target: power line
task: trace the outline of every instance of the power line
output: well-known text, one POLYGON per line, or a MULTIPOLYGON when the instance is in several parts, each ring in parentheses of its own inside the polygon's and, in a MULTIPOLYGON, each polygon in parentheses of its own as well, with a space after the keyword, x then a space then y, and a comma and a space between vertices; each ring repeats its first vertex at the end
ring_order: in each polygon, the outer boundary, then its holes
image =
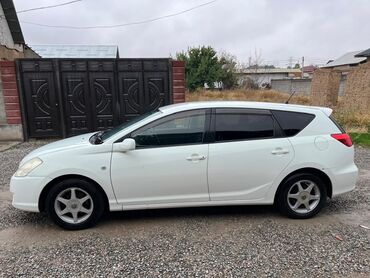
POLYGON ((120 24, 110 25, 87 26, 80 26, 58 25, 50 25, 32 22, 26 21, 19 21, 26 24, 28 24, 43 27, 53 28, 66 29, 104 29, 111 28, 124 27, 128 26, 137 25, 153 22, 168 18, 174 17, 194 10, 214 3, 220 0, 213 0, 187 9, 182 11, 162 16, 159 17, 146 20, 132 22, 120 24))
POLYGON ((19 13, 23 13, 32 11, 46 9, 58 7, 67 5, 72 4, 77 2, 81 2, 83 0, 73 0, 75 1, 71 1, 58 4, 54 5, 38 7, 22 10, 17 12, 19 15, 19 13))

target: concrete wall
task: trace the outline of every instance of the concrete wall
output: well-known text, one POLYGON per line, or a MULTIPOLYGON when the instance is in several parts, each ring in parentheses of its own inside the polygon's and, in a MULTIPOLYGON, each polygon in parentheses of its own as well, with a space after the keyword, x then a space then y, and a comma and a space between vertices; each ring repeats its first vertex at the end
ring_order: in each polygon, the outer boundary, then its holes
POLYGON ((271 80, 274 79, 280 79, 287 78, 289 74, 287 73, 250 73, 246 74, 242 73, 238 75, 238 84, 241 85, 245 83, 245 80, 249 79, 256 83, 256 84, 261 85, 264 83, 268 83, 271 84, 271 80))
POLYGON ((5 107, 3 93, 2 86, 2 82, 0 77, 0 125, 5 124, 6 124, 6 120, 5 107))
POLYGON ((294 91, 298 93, 302 93, 306 95, 310 95, 311 91, 311 79, 274 79, 272 80, 271 81, 271 88, 275 90, 288 93, 292 93, 294 91))

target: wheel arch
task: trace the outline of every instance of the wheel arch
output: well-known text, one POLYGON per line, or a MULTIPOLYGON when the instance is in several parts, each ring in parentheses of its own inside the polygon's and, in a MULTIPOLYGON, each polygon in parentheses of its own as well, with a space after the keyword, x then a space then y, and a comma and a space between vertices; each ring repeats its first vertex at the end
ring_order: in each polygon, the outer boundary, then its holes
POLYGON ((301 168, 294 171, 287 175, 280 183, 277 190, 276 190, 274 198, 274 203, 276 203, 277 198, 279 194, 282 189, 285 182, 291 177, 297 174, 312 174, 318 177, 323 181, 326 186, 327 191, 327 195, 330 199, 332 196, 332 183, 329 177, 326 173, 319 169, 310 167, 305 167, 307 168, 301 168))
POLYGON ((45 210, 45 201, 48 193, 52 187, 54 185, 64 180, 71 179, 80 179, 88 182, 94 185, 99 191, 102 195, 104 200, 104 207, 105 211, 109 211, 109 203, 107 195, 103 188, 95 181, 92 179, 88 177, 81 175, 74 174, 71 174, 67 175, 63 175, 55 178, 48 183, 43 189, 40 195, 38 203, 38 207, 40 212, 44 212, 45 210))

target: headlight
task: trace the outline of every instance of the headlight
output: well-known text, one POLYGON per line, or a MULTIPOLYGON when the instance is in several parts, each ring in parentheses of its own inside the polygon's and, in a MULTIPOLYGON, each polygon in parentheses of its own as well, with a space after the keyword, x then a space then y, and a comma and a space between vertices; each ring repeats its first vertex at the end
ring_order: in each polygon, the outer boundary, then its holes
POLYGON ((28 161, 19 167, 15 174, 16 177, 22 177, 27 176, 30 172, 43 163, 43 161, 39 158, 36 157, 28 161))

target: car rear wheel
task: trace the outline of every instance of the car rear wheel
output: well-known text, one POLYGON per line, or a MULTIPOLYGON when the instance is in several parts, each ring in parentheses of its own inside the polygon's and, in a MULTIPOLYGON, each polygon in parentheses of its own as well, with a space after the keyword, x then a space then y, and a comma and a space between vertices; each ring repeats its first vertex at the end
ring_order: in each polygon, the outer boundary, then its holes
POLYGON ((78 179, 67 179, 69 180, 62 181, 54 185, 49 192, 46 199, 46 211, 54 222, 59 226, 65 229, 72 230, 84 229, 95 225, 101 217, 104 211, 104 199, 94 185, 84 180, 78 179))
POLYGON ((284 183, 277 199, 277 205, 282 213, 292 218, 303 219, 309 218, 317 214, 325 206, 327 197, 327 191, 324 182, 317 176, 310 174, 298 174, 291 177, 284 183))

